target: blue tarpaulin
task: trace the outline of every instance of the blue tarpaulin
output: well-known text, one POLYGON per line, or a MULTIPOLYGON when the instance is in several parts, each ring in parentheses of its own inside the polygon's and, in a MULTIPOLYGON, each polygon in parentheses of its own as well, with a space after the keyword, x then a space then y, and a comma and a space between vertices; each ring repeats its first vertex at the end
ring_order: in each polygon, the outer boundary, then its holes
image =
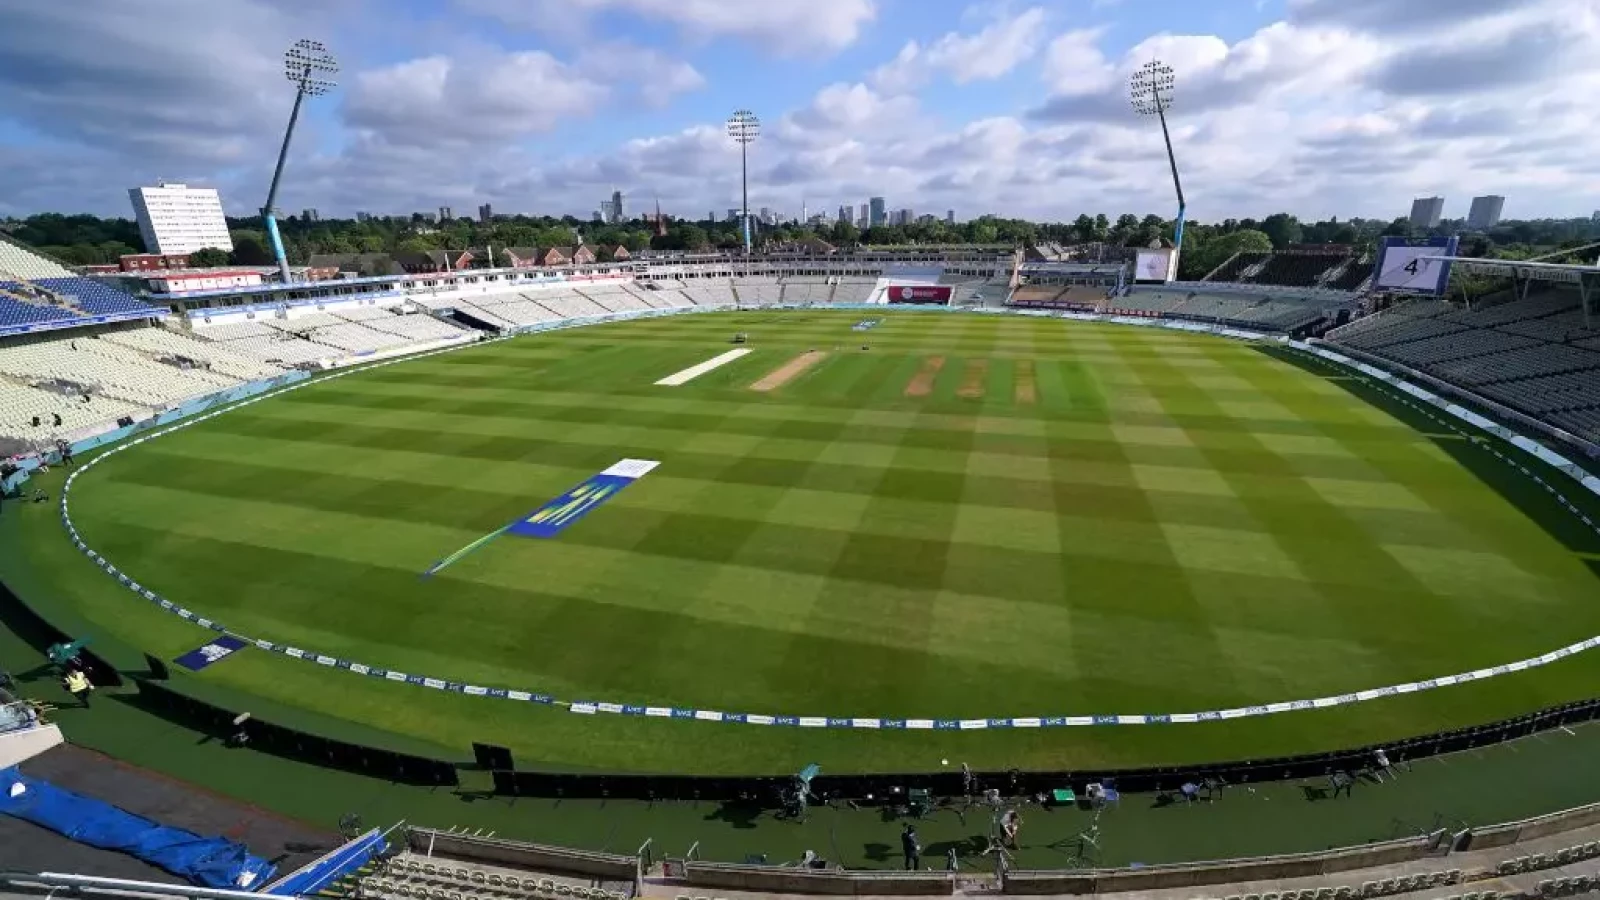
POLYGON ((273 876, 276 867, 261 858, 251 856, 243 845, 221 838, 204 838, 185 831, 166 827, 97 800, 90 799, 26 776, 14 768, 0 771, 0 812, 24 820, 91 846, 126 853, 202 887, 241 890, 257 889, 273 876))

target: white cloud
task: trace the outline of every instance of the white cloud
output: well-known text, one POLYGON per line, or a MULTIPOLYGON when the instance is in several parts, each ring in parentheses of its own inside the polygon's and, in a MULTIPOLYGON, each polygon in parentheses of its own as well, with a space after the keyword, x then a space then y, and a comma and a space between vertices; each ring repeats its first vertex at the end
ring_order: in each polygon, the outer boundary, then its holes
POLYGON ((467 11, 494 17, 506 23, 533 28, 572 28, 574 17, 589 21, 597 17, 642 16, 675 24, 686 34, 699 39, 727 37, 746 39, 793 54, 835 51, 852 44, 877 13, 873 0, 658 0, 456 0, 467 11))
POLYGON ((525 52, 460 59, 432 56, 358 74, 349 92, 345 113, 351 125, 381 135, 391 143, 422 145, 505 138, 547 131, 569 117, 586 116, 610 95, 608 89, 544 52, 525 52))
POLYGON ((1051 40, 1045 52, 1042 76, 1048 88, 1058 95, 1090 94, 1105 91, 1110 87, 1115 76, 1115 69, 1098 48, 1105 28, 1075 30, 1064 33, 1051 40))
POLYGON ((892 61, 874 70, 869 80, 876 89, 889 93, 903 93, 918 89, 936 74, 942 74, 958 85, 1002 77, 1032 58, 1038 51, 1046 18, 1044 8, 1032 7, 1014 15, 1002 14, 986 27, 970 35, 951 31, 924 49, 915 41, 907 42, 892 61))
POLYGON ((586 46, 575 65, 578 70, 605 83, 627 87, 645 104, 654 107, 664 107, 679 95, 699 90, 706 86, 706 80, 696 68, 687 62, 673 58, 653 48, 634 46, 623 42, 586 46))
POLYGON ((913 123, 918 117, 918 105, 914 99, 902 96, 884 96, 866 85, 839 83, 823 88, 808 105, 785 116, 778 123, 777 136, 800 145, 822 143, 850 136, 870 137, 872 133, 892 131, 913 123))
MULTIPOLYGON (((1127 76, 1154 55, 1175 66, 1178 82, 1170 124, 1192 216, 1207 220, 1290 210, 1304 217, 1401 215, 1414 193, 1440 191, 1456 214, 1474 193, 1504 193, 1512 214, 1588 213, 1600 171, 1589 98, 1600 85, 1600 7, 1591 0, 1459 0, 1444 18, 1385 0, 1294 0, 1283 17, 1243 37, 1154 33, 1130 47, 1109 42, 1138 24, 1131 4, 1102 10, 1092 22, 1122 21, 1114 28, 1062 23, 1024 6, 980 5, 935 27, 926 45, 888 35, 873 53, 901 52, 876 70, 825 68, 820 60, 860 39, 875 13, 872 0, 736 3, 719 0, 456 0, 529 21, 641 17, 690 37, 746 40, 774 56, 771 67, 737 73, 736 93, 759 99, 815 77, 788 109, 756 103, 769 127, 750 153, 752 202, 797 212, 803 195, 815 209, 884 194, 894 207, 1069 219, 1080 212, 1170 212, 1173 201, 1160 130, 1128 108, 1127 76), (1039 93, 1029 98, 983 86, 1020 65, 1039 93), (919 89, 937 81, 976 85, 953 101, 919 89), (816 66, 777 59, 780 52, 807 54, 816 66)), ((398 14, 346 24, 337 15, 312 29, 346 54, 345 87, 303 122, 281 205, 333 213, 399 212, 488 201, 505 210, 586 214, 613 186, 640 197, 659 194, 667 210, 696 216, 737 202, 739 153, 722 132, 722 98, 702 111, 688 104, 720 89, 722 45, 669 47, 626 30, 633 42, 548 40, 542 31, 451 27, 442 19, 421 30, 398 14), (385 63, 366 67, 357 51, 380 28, 385 63)), ((234 212, 258 203, 289 100, 276 54, 300 33, 299 18, 332 9, 391 12, 370 0, 146 0, 138 12, 111 0, 82 0, 71 7, 32 3, 10 13, 0 37, 0 124, 10 140, 0 147, 0 212, 89 209, 126 215, 125 187, 159 175, 221 185, 234 212)))

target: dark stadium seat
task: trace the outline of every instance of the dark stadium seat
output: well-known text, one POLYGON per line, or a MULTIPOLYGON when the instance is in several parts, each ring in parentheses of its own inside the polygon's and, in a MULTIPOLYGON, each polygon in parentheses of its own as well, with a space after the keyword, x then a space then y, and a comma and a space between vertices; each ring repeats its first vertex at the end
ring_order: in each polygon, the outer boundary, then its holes
POLYGON ((1265 261, 1272 254, 1262 253, 1240 253, 1230 260, 1205 280, 1213 282, 1232 282, 1240 280, 1242 273, 1251 267, 1265 261))
POLYGON ((1263 268, 1250 279, 1253 283, 1298 287, 1315 287, 1330 269, 1341 261, 1344 257, 1336 256, 1296 254, 1273 254, 1266 262, 1263 268))
POLYGON ((1349 265, 1343 273, 1328 283, 1327 288, 1338 290, 1356 290, 1372 275, 1373 267, 1372 262, 1354 262, 1349 265))

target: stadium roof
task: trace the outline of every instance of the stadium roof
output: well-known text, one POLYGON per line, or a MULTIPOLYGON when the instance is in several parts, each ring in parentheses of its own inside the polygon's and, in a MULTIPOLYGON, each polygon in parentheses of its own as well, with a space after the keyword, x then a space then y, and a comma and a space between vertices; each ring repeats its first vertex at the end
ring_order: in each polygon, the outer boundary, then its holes
POLYGON ((1471 257, 1442 257, 1445 261, 1479 271, 1483 274, 1532 281, 1541 281, 1568 284, 1594 283, 1593 279, 1600 278, 1600 266, 1529 261, 1520 261, 1471 257))

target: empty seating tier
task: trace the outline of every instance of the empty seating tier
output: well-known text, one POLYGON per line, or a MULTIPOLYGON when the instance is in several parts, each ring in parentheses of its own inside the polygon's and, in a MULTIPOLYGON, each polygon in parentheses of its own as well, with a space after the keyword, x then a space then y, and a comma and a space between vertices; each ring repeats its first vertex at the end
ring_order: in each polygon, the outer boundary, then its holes
POLYGON ((1329 335, 1334 342, 1381 356, 1468 389, 1524 413, 1544 419, 1587 440, 1600 442, 1600 329, 1586 327, 1576 290, 1552 289, 1523 300, 1485 303, 1470 309, 1433 301, 1415 301, 1358 321, 1329 335))
POLYGON ((1251 279, 1252 283, 1299 287, 1313 287, 1319 284, 1331 269, 1343 262, 1344 257, 1320 255, 1273 254, 1251 279))
POLYGON ((7 239, 0 238, 0 271, 28 280, 44 278, 63 278, 70 277, 74 274, 64 267, 7 239))
POLYGON ((166 312, 151 306, 120 290, 96 279, 77 277, 34 278, 34 283, 64 298, 87 315, 98 316, 128 313, 144 313, 153 317, 166 312))
POLYGON ((1266 261, 1271 254, 1261 253, 1240 253, 1225 263, 1215 272, 1208 276, 1205 280, 1215 282, 1231 282, 1240 280, 1240 276, 1247 270, 1266 261))

